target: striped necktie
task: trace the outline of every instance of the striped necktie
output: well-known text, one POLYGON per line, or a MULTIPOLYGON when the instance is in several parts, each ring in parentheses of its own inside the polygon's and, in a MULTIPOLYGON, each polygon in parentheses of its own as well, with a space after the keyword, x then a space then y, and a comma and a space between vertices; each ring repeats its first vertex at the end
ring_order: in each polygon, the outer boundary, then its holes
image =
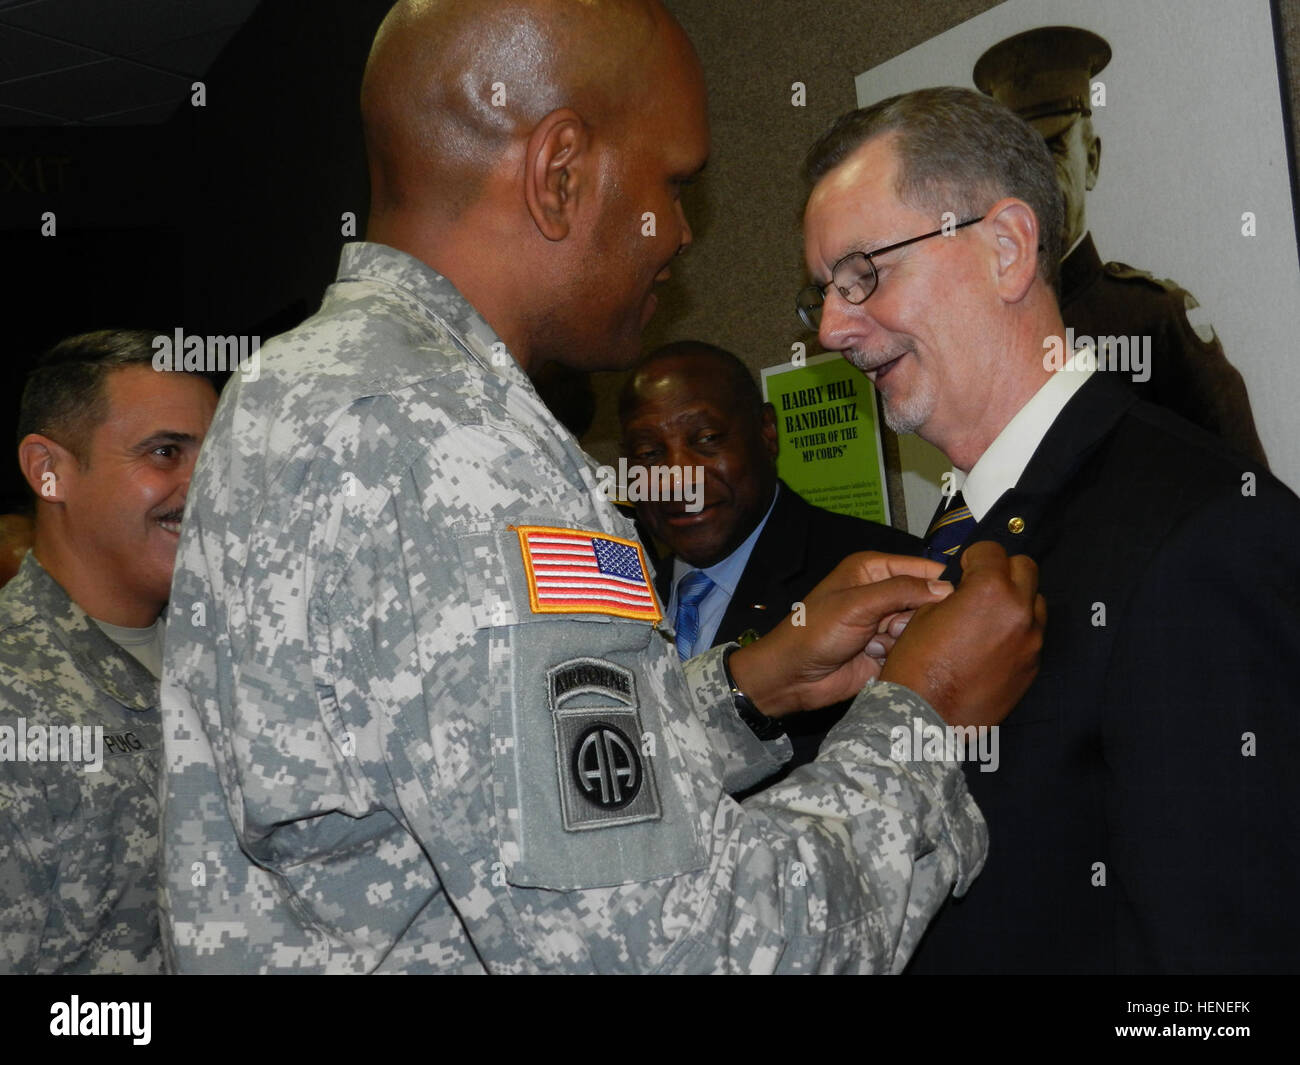
POLYGON ((679 657, 683 661, 688 659, 699 634, 699 605, 715 585, 702 570, 693 570, 682 578, 677 587, 676 636, 676 645, 679 657))
POLYGON ((945 510, 942 500, 926 534, 924 552, 926 557, 936 561, 947 563, 957 554, 977 525, 959 490, 952 498, 949 506, 945 510))

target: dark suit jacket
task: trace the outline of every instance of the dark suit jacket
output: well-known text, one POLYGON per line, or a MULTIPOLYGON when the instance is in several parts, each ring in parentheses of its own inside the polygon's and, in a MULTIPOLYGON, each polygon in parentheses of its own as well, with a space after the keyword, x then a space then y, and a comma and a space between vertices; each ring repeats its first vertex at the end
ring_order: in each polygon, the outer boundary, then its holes
MULTIPOLYGON (((870 550, 913 555, 921 554, 921 542, 910 534, 872 522, 828 511, 810 504, 782 482, 770 516, 754 548, 712 643, 716 646, 733 641, 749 628, 763 636, 777 625, 803 597, 848 555, 857 551, 870 550)), ((816 711, 790 716, 785 721, 796 752, 786 771, 814 759, 822 738, 848 707, 847 702, 816 711)), ((671 590, 673 565, 671 557, 660 563, 655 584, 666 609, 671 590)), ((769 787, 778 777, 763 782, 769 787)))
POLYGON ((1000 767, 987 774, 968 761, 965 776, 990 826, 987 866, 963 899, 950 902, 934 921, 911 966, 911 972, 1295 971, 1300 961, 1300 700, 1293 675, 1300 656, 1300 500, 1265 471, 1182 419, 1133 397, 1108 374, 1098 373, 1073 397, 1037 449, 1018 484, 999 499, 970 540, 991 538, 1038 561, 1048 620, 1040 674, 1000 729, 1000 767), (1024 520, 1023 533, 1010 532, 1013 517, 1024 520))
POLYGON ((1191 294, 1171 281, 1157 279, 1149 273, 1118 262, 1102 263, 1089 233, 1061 264, 1061 312, 1065 325, 1074 329, 1077 336, 1151 337, 1150 378, 1144 382, 1133 382, 1130 374, 1116 375, 1140 398, 1172 410, 1219 437, 1233 449, 1266 465, 1242 374, 1229 362, 1211 329, 1206 340, 1189 323, 1187 311, 1199 305, 1191 294))

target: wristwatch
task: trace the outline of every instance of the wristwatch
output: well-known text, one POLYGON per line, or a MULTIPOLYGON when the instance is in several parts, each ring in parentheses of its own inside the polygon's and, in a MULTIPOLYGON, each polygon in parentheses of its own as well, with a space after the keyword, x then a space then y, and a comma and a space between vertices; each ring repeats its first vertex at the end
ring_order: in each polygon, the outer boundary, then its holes
POLYGON ((761 713, 745 693, 739 689, 730 668, 729 659, 733 652, 740 648, 732 645, 723 653, 722 664, 725 678, 730 688, 732 699, 738 715, 760 741, 766 741, 775 739, 784 734, 786 729, 782 719, 767 716, 761 713))

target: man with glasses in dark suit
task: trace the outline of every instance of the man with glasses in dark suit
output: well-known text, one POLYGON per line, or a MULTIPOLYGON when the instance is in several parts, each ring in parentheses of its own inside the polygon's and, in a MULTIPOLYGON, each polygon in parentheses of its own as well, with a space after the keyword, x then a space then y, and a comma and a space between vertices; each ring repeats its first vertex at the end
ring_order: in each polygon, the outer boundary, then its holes
POLYGON ((1065 331, 1053 286, 1060 260, 1062 203, 1050 155, 1040 136, 1007 108, 975 92, 953 88, 913 92, 843 116, 809 152, 804 254, 814 283, 798 297, 799 316, 875 383, 894 431, 915 432, 947 454, 959 492, 943 503, 929 547, 950 560, 946 575, 955 580, 973 541, 991 538, 1038 561, 1050 619, 1041 674, 1001 727, 1000 765, 991 773, 965 766, 969 786, 990 822, 988 870, 965 898, 948 904, 926 934, 911 969, 924 972, 1291 971, 1300 939, 1300 796, 1292 763, 1300 734, 1291 664, 1300 652, 1300 568, 1288 531, 1300 527, 1300 501, 1268 472, 1181 417, 1138 399, 1084 347, 1055 362, 1065 331))

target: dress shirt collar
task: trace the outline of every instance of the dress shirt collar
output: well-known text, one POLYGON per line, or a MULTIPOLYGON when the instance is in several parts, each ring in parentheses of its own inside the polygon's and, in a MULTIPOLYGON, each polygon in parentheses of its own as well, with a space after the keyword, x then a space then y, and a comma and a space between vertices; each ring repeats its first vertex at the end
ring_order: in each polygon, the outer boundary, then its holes
POLYGON ((1058 416, 1075 393, 1095 372, 1095 359, 1086 359, 1082 368, 1076 365, 1082 350, 1072 356, 1061 369, 1053 373, 1034 396, 1017 412, 978 460, 969 473, 954 468, 955 482, 976 521, 980 521, 1004 493, 1016 485, 1033 454, 1058 416))

